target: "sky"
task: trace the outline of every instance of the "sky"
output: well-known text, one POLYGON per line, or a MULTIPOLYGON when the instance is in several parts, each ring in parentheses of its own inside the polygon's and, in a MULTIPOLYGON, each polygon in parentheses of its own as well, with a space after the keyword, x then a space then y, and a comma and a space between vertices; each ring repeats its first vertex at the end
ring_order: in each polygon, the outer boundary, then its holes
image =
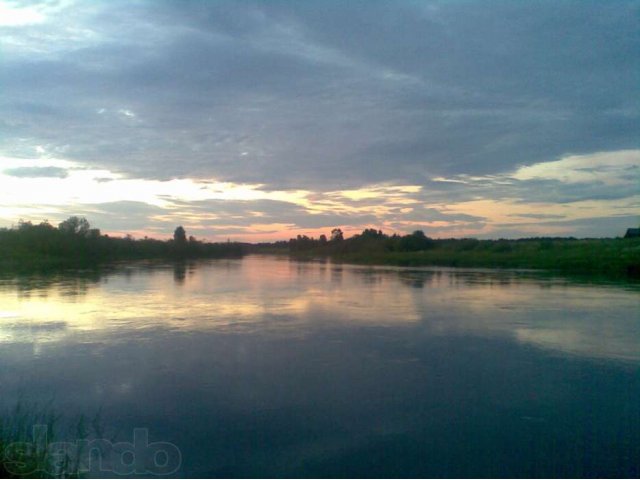
POLYGON ((640 1, 321 1, 161 1, 0 0, 0 227, 11 227, 20 219, 55 224, 74 214, 84 216, 104 233, 168 238, 179 224, 198 239, 262 241, 287 239, 298 234, 317 236, 339 226, 349 235, 373 226, 391 234, 422 230, 431 237, 515 238, 537 236, 612 237, 640 223, 640 1))

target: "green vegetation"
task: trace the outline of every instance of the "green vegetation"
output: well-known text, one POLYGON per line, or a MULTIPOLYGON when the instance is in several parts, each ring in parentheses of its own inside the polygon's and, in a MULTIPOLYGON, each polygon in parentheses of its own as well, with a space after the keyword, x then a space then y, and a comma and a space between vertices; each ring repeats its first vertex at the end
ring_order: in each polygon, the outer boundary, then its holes
POLYGON ((102 235, 98 229, 93 229, 85 218, 71 217, 56 228, 46 222, 35 225, 29 222, 20 222, 16 228, 0 229, 0 270, 27 270, 64 267, 90 267, 116 260, 208 258, 239 257, 248 252, 279 254, 289 254, 297 258, 329 257, 335 261, 354 263, 408 266, 434 266, 538 269, 583 275, 624 278, 640 278, 640 238, 577 239, 573 238, 529 238, 519 240, 431 239, 420 230, 408 235, 386 235, 381 230, 370 229, 346 239, 340 229, 333 229, 329 237, 322 235, 317 239, 301 235, 288 241, 250 245, 237 243, 207 243, 188 236, 181 225, 175 229, 173 239, 166 241, 147 238, 136 240, 131 237, 119 238, 102 235))
POLYGON ((29 222, 20 222, 17 227, 9 229, 0 229, 0 269, 11 270, 25 270, 67 267, 84 267, 95 266, 108 261, 163 258, 168 259, 236 257, 243 256, 244 247, 237 243, 211 243, 198 241, 193 237, 187 238, 183 227, 176 228, 173 239, 166 241, 147 238, 136 240, 131 237, 119 238, 101 234, 100 230, 92 228, 85 218, 71 217, 56 228, 45 221, 36 225, 29 222))
POLYGON ((622 278, 640 277, 640 238, 577 239, 573 238, 531 238, 514 240, 440 239, 431 239, 419 231, 403 236, 395 235, 389 236, 378 230, 368 229, 359 234, 347 239, 342 238, 342 232, 333 235, 331 240, 322 237, 318 239, 300 236, 287 242, 280 242, 270 246, 288 249, 289 253, 297 258, 329 257, 336 261, 352 263, 409 266, 435 266, 540 269, 572 274, 622 278))
MULTIPOLYGON (((18 403, 16 407, 6 415, 0 418, 0 478, 81 478, 81 452, 77 451, 71 452, 57 448, 60 417, 53 413, 51 407, 41 407, 35 404, 18 403)), ((87 434, 82 417, 75 427, 74 437, 86 438, 87 434)))

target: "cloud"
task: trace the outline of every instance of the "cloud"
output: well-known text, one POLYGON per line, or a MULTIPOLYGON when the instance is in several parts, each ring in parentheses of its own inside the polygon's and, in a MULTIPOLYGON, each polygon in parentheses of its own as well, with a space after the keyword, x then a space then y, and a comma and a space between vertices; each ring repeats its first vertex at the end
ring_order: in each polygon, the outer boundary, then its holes
POLYGON ((22 178, 66 178, 68 174, 67 170, 57 167, 19 167, 17 168, 4 169, 3 173, 10 176, 22 178))
POLYGON ((154 215, 160 215, 165 212, 162 208, 142 202, 130 201, 118 201, 114 202, 107 202, 99 204, 83 204, 75 205, 68 211, 69 215, 85 216, 94 227, 101 228, 108 225, 108 231, 124 234, 131 233, 140 233, 147 229, 158 231, 158 227, 162 226, 166 230, 163 234, 169 236, 173 231, 170 225, 165 225, 153 220, 154 215))
POLYGON ((450 178, 435 177, 426 188, 419 185, 374 184, 357 189, 330 191, 271 191, 256 185, 245 185, 188 179, 166 181, 124 177, 108 170, 95 170, 70 161, 48 159, 50 163, 64 167, 32 167, 38 160, 5 159, 21 175, 0 175, 2 208, 0 216, 11 223, 18 217, 38 221, 44 218, 59 221, 70 215, 83 215, 106 231, 122 234, 168 236, 179 223, 201 238, 208 236, 232 236, 237 239, 266 238, 282 239, 299 234, 319 235, 338 225, 350 234, 366 228, 381 228, 388 232, 409 232, 420 228, 432 236, 531 236, 578 232, 591 236, 613 231, 605 219, 623 215, 630 216, 637 211, 640 202, 635 179, 627 174, 634 171, 637 152, 622 151, 570 157, 490 176, 462 175, 450 178), (62 177, 42 177, 42 169, 55 173, 57 168, 69 174, 62 177), (561 178, 556 178, 557 165, 563 165, 561 178), (586 178, 580 177, 586 171, 590 172, 586 178))
POLYGON ((593 217, 577 219, 545 221, 533 222, 526 222, 503 225, 497 225, 490 235, 482 235, 488 237, 518 238, 523 236, 523 232, 530 232, 532 236, 574 236, 579 238, 588 237, 622 237, 630 226, 637 225, 640 218, 636 215, 621 215, 617 216, 593 217))
POLYGON ((622 2, 603 4, 544 3, 534 6, 493 3, 490 9, 480 4, 424 4, 388 2, 325 2, 323 6, 297 2, 138 3, 134 8, 123 8, 119 1, 74 4, 74 25, 65 19, 65 10, 52 12, 46 26, 25 25, 12 31, 3 71, 5 126, 10 139, 26 138, 64 152, 68 158, 142 177, 213 177, 234 182, 263 183, 270 188, 345 188, 386 181, 404 183, 410 180, 425 184, 432 175, 489 174, 558 157, 566 153, 616 150, 637 146, 638 93, 634 72, 639 68, 634 19, 638 4, 622 2), (40 110, 39 114, 25 112, 14 99, 25 98, 40 110), (96 114, 102 109, 120 114, 96 114))
MULTIPOLYGON (((474 202, 508 206, 514 216, 546 214, 538 204, 567 204, 596 200, 609 212, 611 200, 626 208, 637 189, 640 112, 640 47, 636 34, 639 3, 632 1, 590 3, 545 1, 536 3, 482 2, 298 2, 292 1, 76 2, 69 0, 13 4, 0 30, 3 40, 0 156, 31 159, 37 147, 42 160, 61 158, 80 168, 62 177, 48 169, 50 185, 33 184, 32 204, 54 206, 127 201, 166 207, 173 202, 211 200, 210 182, 222 200, 285 201, 280 219, 269 213, 276 205, 264 203, 263 218, 302 228, 321 228, 330 223, 358 226, 374 223, 411 229, 415 222, 485 234, 501 219, 489 211, 473 210, 474 202), (409 186, 414 191, 392 191, 409 186)), ((50 163, 8 167, 4 176, 21 176, 37 166, 44 175, 50 163)), ((567 219, 583 213, 557 208, 567 219)), ((26 188, 1 179, 18 193, 26 188)))
POLYGON ((497 199, 503 198, 516 199, 523 203, 569 203, 587 200, 604 200, 629 198, 640 193, 637 186, 640 179, 640 149, 611 152, 597 152, 585 155, 570 155, 558 159, 515 168, 514 170, 490 175, 459 175, 448 178, 435 177, 434 191, 445 191, 448 198, 455 198, 456 192, 460 192, 468 198, 474 195, 497 199))
POLYGON ((509 214, 510 217, 523 218, 542 220, 551 219, 560 219, 565 217, 562 215, 546 214, 540 213, 541 214, 526 213, 521 213, 519 214, 509 214))
POLYGON ((45 17, 39 9, 32 7, 15 7, 5 3, 0 3, 0 26, 14 27, 18 26, 43 23, 45 17))
POLYGON ((538 163, 534 165, 522 167, 512 174, 512 177, 518 180, 557 180, 566 184, 603 183, 609 185, 622 185, 637 177, 640 178, 640 150, 629 150, 616 152, 604 152, 587 155, 571 155, 558 160, 538 163))

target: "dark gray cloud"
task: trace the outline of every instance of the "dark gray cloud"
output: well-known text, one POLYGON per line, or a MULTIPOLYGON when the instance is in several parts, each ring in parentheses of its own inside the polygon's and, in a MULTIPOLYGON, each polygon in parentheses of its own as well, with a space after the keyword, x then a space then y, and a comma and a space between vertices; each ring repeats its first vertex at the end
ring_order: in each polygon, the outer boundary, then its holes
POLYGON ((85 205, 76 205, 69 209, 69 215, 73 215, 84 216, 89 220, 93 227, 99 228, 103 228, 107 227, 109 231, 130 232, 134 232, 143 230, 147 230, 166 235, 172 234, 171 224, 166 224, 152 220, 151 216, 165 214, 165 210, 160 207, 141 202, 127 201, 118 201, 99 204, 85 205))
POLYGON ((143 177, 215 177, 227 180, 265 183, 268 188, 338 188, 382 181, 427 183, 432 175, 495 173, 566 154, 637 147, 640 88, 637 73, 640 69, 637 2, 364 2, 207 2, 93 2, 74 5, 74 18, 52 17, 52 22, 10 30, 12 44, 2 62, 4 144, 17 155, 30 144, 45 145, 71 159, 102 165, 143 177))
POLYGON ((67 170, 59 167, 18 167, 3 170, 3 174, 15 177, 28 178, 42 178, 46 177, 53 178, 66 178, 68 174, 67 170))
MULTIPOLYGON (((637 225, 640 217, 631 215, 618 215, 620 216, 602 217, 594 217, 569 220, 530 222, 526 222, 514 224, 496 225, 496 229, 489 235, 481 235, 480 237, 496 238, 500 237, 507 238, 516 238, 523 237, 523 227, 534 227, 539 229, 538 231, 545 231, 550 232, 545 236, 564 236, 571 235, 579 238, 590 237, 620 237, 624 236, 626 229, 633 225, 637 225)), ((540 236, 544 234, 536 233, 528 236, 540 236)))
POLYGON ((382 218, 369 214, 314 213, 298 205, 283 201, 265 200, 240 201, 236 200, 207 200, 181 203, 176 201, 175 217, 179 218, 182 210, 187 217, 192 212, 214 215, 218 218, 200 220, 203 226, 234 224, 247 227, 253 224, 289 224, 302 229, 330 228, 341 225, 357 225, 368 224, 375 225, 381 222, 382 218))
POLYGON ((522 182, 526 187, 517 192, 522 196, 521 203, 543 202, 556 203, 569 203, 590 200, 620 200, 640 193, 638 186, 631 181, 625 185, 610 185, 603 182, 596 182, 590 183, 584 182, 569 184, 554 180, 531 180, 533 181, 522 182))

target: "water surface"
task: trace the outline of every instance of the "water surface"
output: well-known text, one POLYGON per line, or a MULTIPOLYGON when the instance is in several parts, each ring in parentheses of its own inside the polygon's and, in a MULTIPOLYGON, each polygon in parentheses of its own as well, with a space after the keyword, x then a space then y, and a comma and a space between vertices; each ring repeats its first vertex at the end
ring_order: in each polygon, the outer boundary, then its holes
POLYGON ((537 477, 640 476, 640 289, 635 285, 593 285, 524 272, 477 270, 383 268, 297 262, 275 257, 251 256, 241 260, 119 266, 108 271, 10 277, 0 279, 0 388, 4 405, 23 399, 50 399, 67 416, 101 409, 104 426, 126 440, 136 428, 147 428, 151 440, 175 443, 183 455, 179 476, 348 477, 412 476, 537 477))

